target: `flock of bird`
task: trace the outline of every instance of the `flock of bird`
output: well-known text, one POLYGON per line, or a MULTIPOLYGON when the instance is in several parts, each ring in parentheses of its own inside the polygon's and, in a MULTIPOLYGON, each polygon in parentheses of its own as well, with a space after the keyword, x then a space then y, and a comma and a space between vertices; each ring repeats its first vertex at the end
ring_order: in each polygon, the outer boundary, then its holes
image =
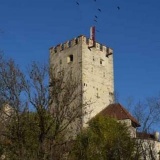
MULTIPOLYGON (((98 15, 94 15, 93 21, 96 23, 98 23, 98 15)), ((97 10, 100 14, 102 12, 101 8, 97 8, 97 10)), ((74 2, 76 2, 76 6, 77 4, 79 7, 80 3, 78 0, 74 2)), ((117 6, 117 9, 120 10, 120 8, 121 7, 117 6)), ((97 2, 97 0, 92 0, 95 2, 97 2)), ((98 32, 99 32, 99 30, 95 30, 98 32)))

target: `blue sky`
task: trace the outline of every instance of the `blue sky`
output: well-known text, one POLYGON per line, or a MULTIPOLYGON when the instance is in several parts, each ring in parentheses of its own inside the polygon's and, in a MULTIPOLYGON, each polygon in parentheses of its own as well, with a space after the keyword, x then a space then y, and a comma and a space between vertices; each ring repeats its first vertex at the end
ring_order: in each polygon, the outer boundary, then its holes
POLYGON ((76 0, 0 0, 0 28, 3 32, 0 35, 0 49, 4 51, 5 56, 13 58, 22 68, 28 65, 32 61, 39 61, 42 63, 47 61, 49 56, 49 48, 63 42, 82 34, 89 37, 89 27, 95 24, 98 31, 96 34, 96 40, 101 43, 109 46, 114 49, 114 63, 115 85, 115 89, 119 95, 119 99, 122 104, 125 104, 127 97, 132 97, 137 100, 142 99, 149 96, 153 96, 158 94, 160 90, 159 81, 160 83, 160 27, 160 0, 133 0, 135 1, 127 0, 77 0, 79 5, 76 4, 76 0), (93 21, 95 14, 98 18, 97 23, 93 21), (101 8, 101 13, 96 9, 101 8), (118 6, 121 8, 118 10, 118 6))

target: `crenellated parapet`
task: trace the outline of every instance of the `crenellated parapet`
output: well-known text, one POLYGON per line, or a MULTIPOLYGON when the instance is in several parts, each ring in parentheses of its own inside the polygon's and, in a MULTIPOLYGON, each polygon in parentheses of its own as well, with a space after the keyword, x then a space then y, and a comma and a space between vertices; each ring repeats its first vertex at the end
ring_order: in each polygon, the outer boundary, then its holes
POLYGON ((81 42, 82 42, 84 36, 80 35, 82 36, 78 36, 78 37, 68 41, 64 43, 58 44, 57 46, 53 47, 50 48, 50 53, 55 53, 60 52, 64 50, 72 47, 80 43, 81 42))
POLYGON ((97 42, 95 42, 91 39, 86 37, 86 36, 81 35, 77 37, 64 43, 58 44, 57 46, 53 47, 50 48, 50 53, 55 54, 53 53, 58 53, 64 50, 72 47, 80 43, 84 43, 88 45, 89 48, 91 45, 92 49, 93 47, 105 53, 107 57, 108 56, 112 54, 113 54, 113 50, 111 48, 107 47, 106 46, 101 44, 97 42))

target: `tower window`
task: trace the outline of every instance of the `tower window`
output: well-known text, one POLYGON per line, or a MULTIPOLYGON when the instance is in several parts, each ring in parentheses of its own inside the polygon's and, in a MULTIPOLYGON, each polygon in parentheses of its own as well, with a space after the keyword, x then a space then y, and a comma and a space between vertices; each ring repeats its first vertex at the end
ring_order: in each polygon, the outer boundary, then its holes
POLYGON ((100 63, 103 67, 104 65, 104 60, 102 59, 100 59, 100 63))
POLYGON ((87 86, 86 82, 85 84, 84 82, 84 86, 87 86))
POLYGON ((67 63, 73 62, 73 55, 69 55, 67 58, 67 63))

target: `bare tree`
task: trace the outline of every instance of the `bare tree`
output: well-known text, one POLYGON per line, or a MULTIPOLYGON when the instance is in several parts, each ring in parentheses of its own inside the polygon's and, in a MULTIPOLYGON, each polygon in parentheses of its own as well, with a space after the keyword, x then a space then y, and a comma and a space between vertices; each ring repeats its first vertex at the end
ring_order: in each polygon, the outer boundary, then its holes
POLYGON ((38 64, 34 62, 30 66, 26 72, 22 72, 13 60, 5 60, 2 55, 0 58, 0 96, 1 104, 7 104, 13 109, 13 113, 11 115, 10 121, 6 121, 4 130, 0 132, 0 136, 4 137, 1 143, 5 149, 5 153, 8 158, 17 159, 45 159, 43 160, 50 159, 62 159, 67 151, 66 146, 73 137, 81 128, 82 107, 86 106, 81 103, 81 98, 82 92, 79 86, 79 82, 68 72, 66 77, 66 73, 62 71, 62 72, 58 74, 54 70, 54 68, 50 68, 46 65, 38 64))
MULTIPOLYGON (((49 101, 50 103, 50 110, 53 114, 55 126, 55 128, 54 137, 52 134, 51 142, 51 146, 52 154, 55 147, 55 144, 58 144, 58 152, 54 151, 54 153, 60 152, 59 151, 59 146, 64 146, 65 148, 65 152, 67 147, 64 145, 68 145, 68 141, 70 143, 80 130, 81 130, 82 126, 82 122, 83 110, 89 104, 82 104, 82 91, 80 85, 80 81, 74 78, 74 77, 71 70, 64 72, 64 70, 61 70, 57 75, 56 69, 57 71, 56 67, 52 67, 54 68, 50 68, 50 93, 49 95, 51 96, 49 101), (58 142, 54 139, 58 136, 61 140, 61 141, 57 143, 58 142)), ((62 156, 58 158, 62 159, 62 156)), ((70 146, 68 149, 71 148, 70 146)), ((69 150, 66 151, 69 152, 69 150)))
POLYGON ((151 97, 147 98, 143 101, 142 101, 135 102, 132 97, 127 100, 127 109, 131 111, 134 116, 139 122, 141 125, 141 127, 137 129, 140 130, 138 131, 149 133, 149 132, 153 132, 155 127, 159 125, 160 117, 160 103, 159 96, 154 96, 156 97, 151 97))
POLYGON ((133 98, 129 97, 127 101, 128 105, 127 108, 133 113, 134 117, 138 120, 141 125, 142 126, 136 129, 138 129, 137 136, 137 141, 136 139, 137 144, 136 145, 137 150, 136 152, 138 157, 139 155, 141 159, 159 159, 159 154, 158 156, 159 149, 158 144, 159 146, 159 138, 156 138, 155 132, 155 126, 156 128, 159 126, 160 116, 160 103, 159 96, 155 96, 155 97, 146 98, 144 101, 134 102, 133 98), (140 134, 140 138, 139 136, 140 134))
MULTIPOLYGON (((2 104, 7 104, 8 106, 12 106, 12 108, 14 111, 14 115, 12 115, 12 123, 16 124, 16 126, 14 126, 14 129, 17 131, 13 133, 13 128, 11 127, 11 123, 8 122, 10 121, 6 121, 5 126, 6 129, 5 130, 1 130, 1 134, 4 138, 7 143, 11 143, 9 142, 13 141, 17 144, 10 147, 7 148, 9 149, 11 153, 14 149, 15 154, 19 156, 17 157, 24 157, 22 156, 23 154, 23 133, 24 129, 22 126, 20 115, 20 113, 24 111, 25 105, 25 101, 23 97, 25 81, 25 78, 23 74, 18 67, 14 62, 12 59, 5 61, 3 57, 1 55, 0 60, 0 97, 2 104), (12 132, 8 132, 9 129, 12 132)), ((8 115, 6 112, 5 115, 8 115)), ((10 118, 9 116, 7 119, 10 118)), ((7 112, 9 111, 7 110, 6 110, 7 112)))

